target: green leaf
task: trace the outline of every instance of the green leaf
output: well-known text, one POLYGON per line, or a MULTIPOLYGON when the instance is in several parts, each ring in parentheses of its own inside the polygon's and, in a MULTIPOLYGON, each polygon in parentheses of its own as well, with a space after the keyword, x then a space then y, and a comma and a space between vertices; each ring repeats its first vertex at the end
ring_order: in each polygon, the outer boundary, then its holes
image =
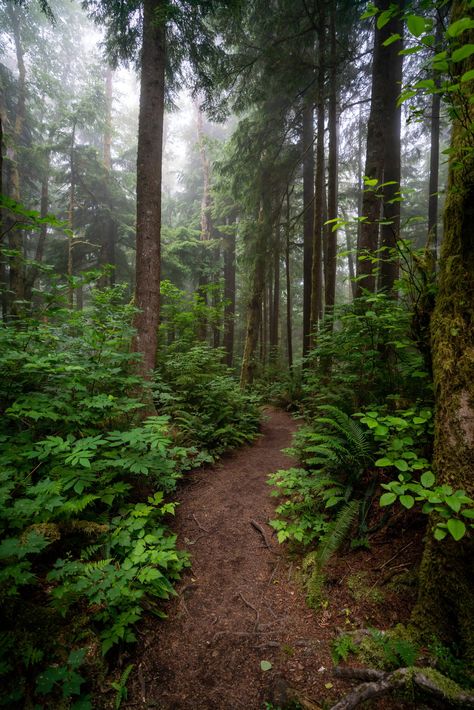
POLYGON ((410 33, 416 37, 419 37, 425 30, 425 19, 422 17, 414 15, 409 15, 406 20, 408 29, 410 33))
POLYGON ((466 528, 465 523, 458 519, 454 518, 450 518, 447 523, 448 530, 454 539, 458 541, 464 536, 466 532, 466 528))
POLYGON ((465 17, 460 19, 449 25, 447 32, 448 36, 452 37, 456 37, 466 30, 474 28, 474 20, 468 17, 465 17))
POLYGON ((404 472, 408 471, 408 465, 406 461, 402 459, 399 459, 394 462, 395 467, 399 470, 399 471, 404 472))
POLYGON ((390 505, 395 501, 397 497, 395 493, 391 492, 389 492, 382 495, 379 501, 380 506, 382 507, 390 505))
POLYGON ((377 27, 379 30, 383 28, 390 20, 393 14, 393 13, 391 9, 382 12, 379 16, 377 20, 377 27))
POLYGON ((374 465, 379 467, 383 467, 392 466, 394 462, 390 459, 386 457, 379 458, 381 459, 376 460, 374 465))
POLYGON ((433 473, 430 471, 425 471, 427 472, 423 473, 420 479, 422 484, 425 488, 429 488, 433 485, 435 481, 435 477, 433 473))
POLYGON ((474 69, 471 69, 464 73, 461 78, 461 83, 466 83, 464 82, 470 81, 474 79, 474 69))
POLYGON ((470 43, 471 44, 466 44, 459 48, 453 51, 452 56, 452 61, 457 62, 461 61, 471 56, 474 52, 474 44, 470 43))
POLYGON ((469 519, 474 519, 474 508, 470 508, 462 511, 462 515, 469 519))
POLYGON ((401 496, 400 497, 400 501, 403 506, 408 509, 411 509, 413 506, 415 501, 414 500, 413 496, 409 495, 403 495, 401 496))
POLYGON ((459 512, 461 505, 460 499, 454 496, 448 496, 450 497, 446 497, 445 501, 448 506, 455 512, 459 512))
POLYGON ((393 33, 388 39, 383 42, 383 46, 387 47, 394 43, 395 42, 401 39, 401 35, 397 33, 393 33))
POLYGON ((436 540, 440 541, 444 539, 445 538, 447 534, 446 530, 440 527, 436 527, 434 531, 434 536, 436 540))
POLYGON ((262 660, 260 664, 260 667, 262 671, 268 671, 272 669, 272 663, 266 660, 262 660))

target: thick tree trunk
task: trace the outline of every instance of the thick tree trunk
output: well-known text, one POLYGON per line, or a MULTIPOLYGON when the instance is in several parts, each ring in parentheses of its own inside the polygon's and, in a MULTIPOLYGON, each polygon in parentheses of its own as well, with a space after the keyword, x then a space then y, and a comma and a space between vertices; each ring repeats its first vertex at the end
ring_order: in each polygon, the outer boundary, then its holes
MULTIPOLYGON (((39 265, 43 262, 44 250, 47 233, 47 224, 42 224, 39 232, 34 261, 36 265, 32 265, 28 271, 25 281, 25 297, 28 302, 32 297, 32 291, 39 273, 39 265)), ((49 208, 49 200, 50 156, 51 151, 48 146, 45 151, 44 159, 43 172, 41 183, 40 216, 43 220, 47 217, 49 208)))
MULTIPOLYGON (((403 47, 403 38, 392 43, 384 49, 385 65, 385 96, 384 103, 385 111, 384 170, 383 179, 386 184, 383 190, 383 220, 381 226, 381 257, 379 281, 379 290, 389 293, 395 298, 394 284, 399 275, 399 262, 396 250, 399 237, 400 223, 401 140, 401 106, 397 106, 397 101, 401 90, 403 66, 403 57, 399 54, 403 47)), ((403 22, 400 14, 391 19, 387 26, 391 34, 397 34, 403 37, 403 22)), ((400 0, 398 6, 401 14, 403 9, 404 1, 400 0)))
MULTIPOLYGON (((114 267, 109 274, 102 276, 99 285, 102 287, 115 285, 116 246, 117 234, 117 223, 113 215, 113 207, 111 195, 111 190, 109 190, 109 206, 110 212, 106 218, 104 226, 104 237, 99 256, 99 266, 109 265, 114 267)), ((105 96, 106 102, 105 121, 103 139, 103 161, 107 174, 107 181, 110 185, 112 166, 112 137, 113 133, 112 116, 113 94, 113 71, 111 67, 107 67, 105 79, 105 96)))
POLYGON ((165 27, 162 21, 156 20, 165 5, 164 0, 143 0, 143 40, 141 60, 141 76, 137 168, 137 227, 136 250, 136 281, 135 302, 139 311, 134 320, 136 335, 134 339, 134 350, 144 355, 139 371, 148 378, 156 363, 160 297, 160 242, 161 220, 162 146, 163 132, 165 69, 166 50, 165 45, 165 27))
MULTIPOLYGON (((256 229, 257 235, 251 287, 251 293, 247 309, 247 324, 240 382, 242 388, 252 384, 255 374, 256 360, 255 358, 262 316, 262 309, 264 300, 267 241, 267 216, 262 203, 256 229)), ((265 341, 265 332, 262 336, 262 346, 265 341)))
MULTIPOLYGON (((438 483, 450 485, 454 489, 463 489, 469 497, 474 497, 474 369, 472 355, 474 348, 474 138, 472 127, 474 119, 474 105, 470 102, 471 88, 466 81, 452 97, 455 105, 448 186, 444 218, 444 236, 440 259, 439 290, 431 323, 433 366, 436 405, 434 465, 438 483)), ((468 534, 457 543, 449 537, 440 542, 436 541, 429 530, 420 572, 418 601, 413 614, 413 621, 427 639, 433 633, 443 638, 460 642, 469 661, 474 661, 474 542, 473 536, 468 534)), ((474 12, 465 1, 454 0, 452 8, 452 22, 464 17, 474 18, 474 12)), ((456 72, 453 81, 474 67, 474 54, 466 60, 453 64, 456 72)), ((474 43, 474 30, 462 33, 462 44, 474 43)), ((433 518, 431 527, 438 521, 433 518)))
POLYGON ((303 124, 302 137, 303 159, 303 208, 304 212, 303 219, 303 357, 307 354, 310 347, 311 313, 312 254, 314 221, 314 153, 313 144, 314 138, 313 115, 313 105, 305 105, 303 109, 303 124))
POLYGON ((286 298, 286 313, 287 335, 287 347, 288 363, 290 372, 293 366, 293 353, 292 330, 292 311, 291 288, 290 257, 290 195, 287 189, 286 198, 286 232, 285 255, 286 298))
POLYGON ((110 172, 112 168, 111 152, 112 140, 112 114, 113 92, 113 70, 109 65, 106 70, 105 83, 105 121, 103 141, 103 159, 104 165, 107 171, 110 172))
MULTIPOLYGON (((210 181, 210 171, 208 158, 204 139, 203 120, 202 113, 198 101, 194 104, 196 119, 196 126, 198 146, 201 163, 202 175, 203 180, 200 219, 200 239, 204 242, 209 242, 212 237, 211 202, 210 181)), ((209 283, 209 270, 210 266, 209 261, 210 255, 206 249, 203 252, 203 258, 200 266, 198 291, 205 305, 208 305, 208 298, 207 287, 209 283)), ((198 330, 198 338, 205 341, 207 337, 207 318, 203 315, 200 319, 198 330)))
MULTIPOLYGON (((430 146, 430 161, 429 184, 428 211, 428 233, 427 244, 431 251, 432 257, 433 268, 435 268, 438 255, 438 205, 439 171, 439 155, 440 125, 441 93, 433 93, 431 105, 430 146)), ((435 39, 435 46, 440 47, 442 42, 443 28, 442 23, 437 16, 436 22, 435 39)), ((434 80, 437 87, 440 85, 440 79, 439 72, 435 72, 434 80)))
MULTIPOLYGON (((17 159, 17 149, 22 139, 26 108, 26 72, 22 42, 20 23, 22 9, 14 4, 7 4, 7 11, 13 31, 15 49, 18 72, 18 98, 16 106, 12 140, 7 151, 8 164, 7 168, 8 194, 14 200, 19 202, 21 198, 20 181, 20 174, 17 159)), ((11 299, 10 310, 12 316, 20 316, 23 310, 21 303, 25 297, 25 273, 23 235, 22 230, 14 228, 9 231, 8 241, 9 249, 17 253, 9 260, 9 287, 11 299)))
MULTIPOLYGON (((327 234, 327 256, 325 260, 325 315, 331 315, 335 301, 337 245, 337 231, 333 222, 337 217, 338 187, 338 127, 337 104, 337 91, 338 81, 337 74, 336 17, 336 0, 331 0, 329 22, 329 37, 330 45, 329 68, 329 95, 328 118, 329 147, 328 160, 328 185, 327 208, 327 219, 332 222, 328 225, 327 234)), ((332 320, 328 323, 328 327, 332 327, 332 320)))
POLYGON ((273 270, 273 287, 271 317, 269 338, 270 350, 270 359, 273 361, 277 360, 278 353, 279 337, 280 300, 280 239, 279 226, 275 226, 274 247, 273 255, 274 257, 273 270))
POLYGON ((315 333, 322 311, 322 275, 323 271, 322 264, 322 241, 323 237, 325 168, 324 151, 324 91, 325 69, 324 60, 325 26, 324 6, 321 4, 319 15, 318 50, 318 60, 317 115, 316 171, 315 176, 315 203, 313 233, 312 256, 311 301, 311 317, 310 328, 312 345, 315 341, 315 333))
POLYGON ((226 234, 223 247, 224 259, 224 299, 225 303, 224 310, 224 325, 223 344, 226 354, 226 363, 230 368, 233 363, 235 320, 236 290, 236 255, 235 244, 236 246, 235 234, 226 234))
MULTIPOLYGON (((375 24, 372 72, 372 81, 371 104, 368 125, 365 170, 365 176, 371 180, 377 180, 380 185, 383 181, 383 173, 385 130, 384 122, 385 118, 385 86, 387 66, 386 59, 389 47, 383 47, 383 42, 391 36, 390 22, 379 30, 375 24)), ((376 286, 376 278, 374 272, 374 266, 371 260, 378 248, 379 226, 381 207, 381 201, 374 188, 365 189, 363 196, 362 215, 366 219, 361 223, 357 267, 357 296, 362 295, 363 288, 374 293, 376 286)), ((377 6, 381 12, 389 8, 391 0, 380 0, 377 6)))

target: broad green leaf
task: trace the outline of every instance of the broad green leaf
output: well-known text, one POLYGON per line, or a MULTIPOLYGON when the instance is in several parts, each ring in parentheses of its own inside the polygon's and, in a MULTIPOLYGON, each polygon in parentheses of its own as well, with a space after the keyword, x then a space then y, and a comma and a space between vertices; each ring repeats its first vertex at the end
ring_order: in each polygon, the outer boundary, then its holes
POLYGON ((423 473, 420 479, 422 484, 425 488, 429 488, 433 485, 435 481, 435 477, 433 473, 430 471, 425 471, 427 472, 423 473))
POLYGON ((447 523, 447 527, 450 533, 455 540, 458 541, 465 535, 466 531, 466 527, 464 522, 455 518, 450 518, 447 523))
POLYGON ((440 541, 444 539, 445 538, 447 534, 446 530, 440 527, 436 527, 434 531, 434 536, 436 540, 440 541))
POLYGON ((268 671, 272 669, 272 663, 266 660, 262 660, 260 664, 261 670, 264 671, 268 671))
POLYGON ((425 30, 425 19, 422 17, 414 15, 409 15, 406 20, 408 29, 410 33, 416 37, 419 37, 425 30))
POLYGON ((403 495, 401 496, 400 497, 400 501, 403 506, 408 509, 412 508, 414 504, 414 498, 410 495, 403 495))
POLYGON ((393 464, 392 460, 386 457, 382 457, 376 461, 374 465, 379 467, 383 467, 392 466, 393 464))
POLYGON ((377 20, 377 27, 379 30, 383 28, 390 20, 393 14, 393 13, 391 9, 382 12, 379 16, 377 20))
POLYGON ((404 472, 408 471, 408 466, 407 462, 403 459, 397 459, 394 463, 395 467, 402 472, 404 472))
POLYGON ((470 81, 474 79, 474 69, 471 69, 464 73, 461 78, 461 83, 466 83, 464 82, 470 81))
POLYGON ((397 33, 393 33, 388 39, 383 42, 383 46, 387 47, 388 46, 401 39, 401 35, 397 33))
POLYGON ((474 53, 474 44, 466 44, 459 48, 453 51, 452 56, 452 61, 457 62, 461 61, 469 57, 474 53))
POLYGON ((459 512, 461 505, 460 499, 454 496, 450 496, 445 499, 448 506, 455 512, 459 512))
POLYGON ((390 505, 395 501, 397 497, 395 493, 391 492, 389 492, 382 495, 379 501, 380 506, 383 507, 390 505))
POLYGON ((474 508, 470 508, 462 511, 462 515, 463 515, 469 519, 474 519, 474 508))
POLYGON ((457 37, 466 30, 474 28, 474 20, 468 17, 465 17, 460 19, 449 25, 447 32, 448 36, 453 37, 457 37))

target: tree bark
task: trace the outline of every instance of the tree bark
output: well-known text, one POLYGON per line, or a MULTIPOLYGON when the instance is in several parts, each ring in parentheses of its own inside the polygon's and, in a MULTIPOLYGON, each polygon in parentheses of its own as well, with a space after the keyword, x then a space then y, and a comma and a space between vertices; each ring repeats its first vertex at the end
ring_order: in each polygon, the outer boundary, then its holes
POLYGON ((314 212, 314 155, 313 144, 314 138, 313 115, 313 105, 304 105, 303 112, 302 143, 303 153, 303 208, 304 212, 303 219, 303 358, 307 353, 310 347, 311 315, 312 253, 313 247, 314 212))
MULTIPOLYGON (((439 156, 440 122, 441 97, 440 93, 433 93, 431 107, 430 144, 430 161, 429 184, 428 209, 428 228, 427 243, 428 247, 431 251, 433 267, 435 270, 438 254, 438 210, 439 156)), ((443 28, 441 21, 436 14, 435 46, 440 47, 442 42, 443 28)), ((434 79, 436 87, 440 87, 440 79, 439 72, 434 72, 434 79)))
POLYGON ((279 334, 280 302, 280 240, 279 225, 275 226, 274 245, 273 284, 273 299, 271 313, 271 318, 269 338, 270 344, 270 359, 275 362, 278 356, 279 334))
MULTIPOLYGON (((384 131, 385 129, 383 180, 385 184, 383 191, 383 219, 380 232, 381 252, 381 257, 379 281, 379 290, 389 293, 394 297, 398 296, 393 287, 399 275, 399 262, 396 249, 400 230, 400 216, 401 146, 401 106, 397 106, 402 83, 403 59, 400 53, 403 47, 403 39, 399 39, 384 48, 385 74, 385 93, 384 104, 385 110, 384 131)), ((403 10, 404 0, 398 2, 399 13, 391 19, 387 26, 391 34, 398 34, 403 37, 403 21, 401 15, 403 10)))
MULTIPOLYGON (((251 293, 247 309, 247 325, 240 381, 241 387, 246 387, 252 383, 255 375, 256 361, 255 357, 260 327, 262 320, 262 310, 264 298, 266 262, 267 232, 267 226, 266 222, 268 217, 262 199, 256 230, 257 237, 251 287, 251 293)), ((265 333, 262 333, 262 345, 264 345, 265 333)))
MULTIPOLYGON (((210 175, 209 162, 204 140, 203 119, 201 110, 197 100, 194 105, 196 118, 196 125, 197 137, 203 180, 200 219, 200 240, 203 242, 209 242, 212 237, 211 202, 210 183, 210 175)), ((199 294, 203 301, 204 305, 208 306, 208 298, 207 287, 209 283, 209 263, 210 255, 207 249, 204 249, 202 262, 200 266, 198 289, 199 294)), ((200 319, 198 330, 198 338, 205 341, 207 337, 207 319, 204 314, 200 319)))
POLYGON ((76 125, 76 118, 74 118, 71 132, 70 153, 70 186, 69 195, 68 218, 69 224, 68 245, 68 275, 69 279, 68 292, 68 305, 71 310, 74 304, 74 289, 72 283, 72 279, 74 272, 74 218, 75 196, 75 147, 76 125))
POLYGON ((293 354, 292 331, 292 312, 291 289, 290 255, 290 195, 287 189, 286 198, 286 232, 285 255, 286 298, 286 313, 287 335, 287 345, 288 365, 291 372, 293 365, 293 354))
MULTIPOLYGON (((21 8, 14 4, 7 4, 7 11, 13 32, 14 41, 18 72, 18 98, 16 106, 12 140, 7 151, 8 162, 7 167, 8 195, 14 200, 19 202, 21 198, 20 181, 20 174, 17 159, 17 148, 21 141, 24 127, 26 107, 26 72, 22 42, 20 22, 21 8)), ((25 273, 23 235, 22 229, 12 228, 9 233, 8 241, 10 249, 17 253, 9 259, 9 270, 10 308, 11 315, 16 317, 21 315, 23 308, 21 304, 25 297, 25 273)))
MULTIPOLYGON (((391 35, 390 22, 379 30, 375 24, 372 75, 371 105, 368 124, 365 169, 365 176, 371 180, 377 180, 380 185, 383 181, 383 171, 385 132, 384 128, 385 110, 384 106, 386 73, 387 67, 386 61, 387 51, 391 47, 383 48, 383 42, 391 35)), ((366 219, 361 223, 357 269, 357 296, 361 296, 364 289, 374 293, 376 288, 376 279, 372 260, 378 247, 380 213, 381 209, 381 201, 374 187, 364 189, 362 204, 362 215, 366 219)), ((377 6, 381 12, 389 8, 391 0, 380 0, 377 6)))
MULTIPOLYGON (((25 297, 28 302, 32 297, 32 292, 39 273, 39 265, 43 262, 44 250, 47 233, 47 224, 42 224, 39 232, 34 261, 36 263, 30 267, 25 278, 25 297)), ((49 145, 45 150, 41 184, 40 215, 41 219, 47 218, 49 207, 49 187, 51 151, 49 145)))
MULTIPOLYGON (((337 217, 338 187, 338 127, 337 104, 337 91, 338 81, 337 77, 336 12, 336 0, 331 0, 329 19, 329 39, 330 45, 329 68, 329 94, 328 117, 329 148, 328 157, 328 182, 327 217, 330 222, 327 231, 327 257, 325 261, 325 316, 331 315, 335 302, 337 245, 337 231, 333 222, 337 217)), ((332 319, 327 326, 332 328, 332 319)))
POLYGON ((325 31, 325 16, 323 3, 319 8, 318 52, 317 116, 316 170, 315 175, 315 201, 312 250, 311 304, 311 320, 310 324, 311 338, 311 344, 314 345, 316 328, 322 312, 322 275, 323 271, 322 264, 322 247, 324 212, 324 183, 325 179, 324 156, 324 120, 325 116, 324 103, 324 90, 325 70, 324 57, 325 31))
MULTIPOLYGON (((474 371, 472 355, 474 347, 474 245, 473 233, 474 215, 474 105, 470 102, 471 88, 466 81, 452 95, 454 114, 447 193, 444 217, 444 235, 440 260, 439 289, 431 322, 431 335, 435 397, 435 431, 434 464, 438 484, 446 484, 465 491, 468 496, 474 497, 474 371)), ((449 536, 440 542, 434 539, 430 530, 426 542, 420 571, 418 600, 411 618, 426 639, 433 633, 443 639, 460 641, 467 660, 474 661, 474 592, 473 585, 474 538, 468 534, 457 543, 449 536)), ((464 17, 474 18, 474 12, 466 1, 454 0, 452 7, 452 22, 464 17)), ((474 54, 467 59, 453 64, 455 74, 452 79, 455 83, 467 71, 474 69, 474 54)), ((474 30, 462 33, 462 44, 474 43, 474 30)), ((438 521, 433 518, 431 528, 438 521)))
POLYGON ((223 252, 224 256, 224 325, 223 344, 226 354, 226 364, 232 368, 233 360, 235 323, 236 287, 236 252, 235 247, 236 245, 235 234, 226 234, 224 240, 223 252))
POLYGON ((149 377, 156 363, 160 297, 160 242, 161 220, 162 146, 163 132, 165 72, 166 49, 165 44, 165 25, 156 18, 165 4, 164 0, 143 0, 143 40, 141 60, 140 102, 139 117, 137 168, 137 225, 136 248, 136 281, 135 302, 139 311, 134 320, 136 332, 133 345, 134 351, 142 353, 143 358, 139 370, 145 377, 149 377))

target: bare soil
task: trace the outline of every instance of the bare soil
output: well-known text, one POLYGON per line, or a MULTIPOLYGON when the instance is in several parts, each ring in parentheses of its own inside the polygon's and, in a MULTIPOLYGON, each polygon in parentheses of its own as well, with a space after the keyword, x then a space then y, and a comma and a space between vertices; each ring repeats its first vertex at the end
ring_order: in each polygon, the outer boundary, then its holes
MULTIPOLYGON (((268 523, 274 516, 275 500, 266 481, 268 474, 296 463, 280 451, 289 445, 297 424, 287 413, 268 408, 259 439, 253 445, 239 449, 213 466, 193 472, 179 491, 175 529, 182 548, 189 551, 192 564, 179 585, 178 594, 165 608, 168 618, 163 621, 150 616, 142 626, 127 700, 121 707, 158 708, 162 710, 261 710, 284 705, 295 689, 300 699, 309 699, 318 707, 329 707, 350 689, 347 683, 332 676, 331 642, 340 632, 369 627, 388 628, 408 617, 410 602, 389 589, 385 582, 392 574, 414 567, 420 545, 415 532, 405 529, 403 518, 393 525, 388 539, 382 534, 371 541, 371 550, 343 551, 327 568, 327 601, 319 611, 308 608, 300 578, 301 558, 279 545, 268 523), (348 588, 347 581, 362 572, 362 591, 348 588), (272 663, 271 670, 261 670, 262 660, 272 663)), ((380 699, 373 708, 411 707, 380 699)))

